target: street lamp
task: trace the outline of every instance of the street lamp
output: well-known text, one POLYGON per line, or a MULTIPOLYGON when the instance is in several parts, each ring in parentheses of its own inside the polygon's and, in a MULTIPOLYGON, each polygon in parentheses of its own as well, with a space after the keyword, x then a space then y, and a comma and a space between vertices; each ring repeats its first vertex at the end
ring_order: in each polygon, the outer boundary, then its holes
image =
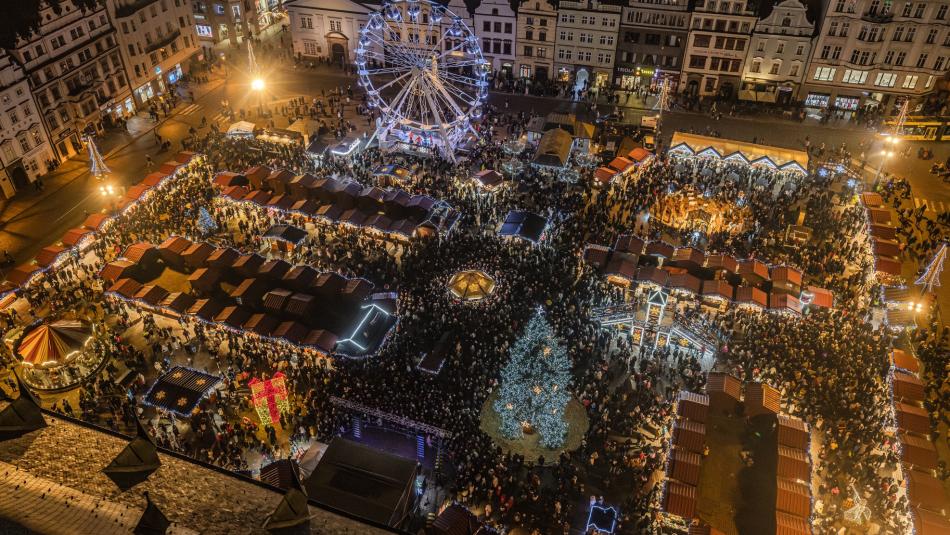
POLYGON ((876 186, 881 175, 885 164, 886 160, 894 156, 895 152, 892 150, 883 149, 880 154, 881 156, 881 161, 878 167, 875 177, 874 181, 874 185, 876 186))
POLYGON ((265 81, 259 77, 255 77, 251 82, 251 89, 257 93, 259 98, 259 116, 263 116, 263 94, 265 87, 265 81))

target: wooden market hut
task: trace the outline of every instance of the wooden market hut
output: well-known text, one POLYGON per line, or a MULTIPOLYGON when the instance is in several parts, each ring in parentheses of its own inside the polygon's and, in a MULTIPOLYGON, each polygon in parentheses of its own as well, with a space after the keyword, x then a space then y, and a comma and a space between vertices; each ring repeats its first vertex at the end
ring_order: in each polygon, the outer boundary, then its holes
POLYGON ((720 254, 714 254, 706 257, 706 261, 704 266, 706 269, 714 272, 719 271, 723 271, 732 274, 738 274, 739 264, 737 260, 731 256, 720 254))
POLYGON ((186 313, 191 306, 196 302, 195 298, 189 294, 184 292, 174 292, 169 294, 158 304, 161 307, 180 314, 186 313))
POLYGON ((142 288, 142 284, 130 278, 123 278, 116 281, 108 290, 108 292, 117 294, 125 298, 130 299, 142 288))
POLYGON ((745 280, 754 285, 760 284, 764 281, 770 280, 769 270, 767 265, 760 261, 755 259, 747 259, 739 262, 738 267, 738 274, 745 280))
POLYGON ((699 484, 700 467, 701 457, 699 453, 674 447, 670 454, 669 462, 667 466, 667 476, 680 482, 695 486, 699 484))
POLYGON ((643 254, 645 246, 644 240, 632 234, 620 234, 617 238, 614 244, 613 249, 615 253, 622 254, 634 255, 638 257, 643 254))
POLYGON ((334 349, 338 338, 336 334, 324 329, 312 329, 302 341, 302 344, 313 347, 327 354, 331 353, 334 349))
POLYGON ((722 372, 709 372, 707 375, 707 381, 705 389, 709 399, 709 404, 712 409, 720 411, 724 413, 734 413, 740 401, 741 397, 742 386, 739 379, 729 374, 722 372))
POLYGON ((292 267, 290 263, 281 259, 269 259, 262 264, 258 270, 258 275, 259 277, 279 282, 287 272, 289 272, 292 267))
POLYGON ((780 477, 776 479, 776 510, 803 518, 809 518, 811 514, 811 496, 808 484, 793 480, 780 477))
POLYGON ((798 418, 782 414, 777 414, 778 438, 778 444, 802 450, 807 450, 810 440, 809 430, 806 423, 798 418))
POLYGON ((672 432, 672 444, 680 448, 699 453, 704 452, 706 431, 705 424, 683 417, 678 417, 674 424, 672 432))
POLYGON ((197 269, 188 276, 188 283, 193 293, 196 295, 212 296, 218 292, 223 276, 220 270, 213 268, 206 268, 202 267, 197 269))
POLYGON ((146 271, 151 271, 156 264, 160 260, 161 256, 158 250, 153 244, 146 242, 138 242, 127 247, 122 256, 130 261, 138 264, 146 271))
POLYGON ((807 519, 778 510, 776 510, 776 528, 775 535, 812 535, 811 527, 807 519))
POLYGON ((901 371, 908 372, 916 375, 920 369, 920 362, 914 355, 901 349, 893 348, 890 356, 891 366, 901 371))
POLYGON ((263 307, 266 312, 278 315, 283 312, 286 304, 292 294, 291 290, 281 288, 277 288, 267 292, 263 297, 263 307))
POLYGON ((158 251, 160 256, 166 265, 179 271, 184 269, 185 265, 183 254, 188 248, 192 246, 192 242, 184 237, 178 236, 171 236, 158 246, 158 251))
POLYGON ((680 391, 677 404, 677 415, 702 423, 706 422, 709 411, 709 396, 685 391, 680 391))
POLYGON ((927 470, 936 470, 938 467, 938 457, 937 452, 932 442, 927 437, 911 433, 903 432, 899 434, 902 447, 902 461, 907 464, 912 465, 920 469, 927 470))
POLYGON ((212 321, 217 314, 225 307, 219 300, 206 298, 196 300, 192 306, 187 311, 188 314, 196 316, 206 321, 212 321))
POLYGON ((757 308, 764 311, 768 306, 768 294, 764 291, 755 286, 741 285, 736 288, 735 301, 737 305, 757 308))
POLYGON ((701 294, 702 281, 697 277, 689 273, 681 272, 683 273, 675 273, 670 275, 668 281, 668 285, 671 289, 682 290, 697 295, 701 294))
POLYGON ((780 477, 806 481, 810 481, 810 465, 805 450, 794 448, 779 444, 778 449, 777 473, 780 477))
POLYGON ((134 278, 139 270, 138 264, 127 259, 120 258, 104 265, 99 274, 99 278, 107 282, 112 283, 118 280, 126 278, 134 278))
POLYGON ((908 402, 923 402, 925 398, 925 394, 924 383, 915 375, 901 371, 895 371, 893 375, 893 399, 908 402))
POLYGON ((299 319, 307 317, 314 311, 317 305, 317 299, 312 295, 307 293, 295 292, 288 298, 283 311, 285 316, 295 319, 299 319))
POLYGON ((272 336, 285 339, 289 342, 296 344, 300 344, 309 333, 310 329, 300 322, 294 321, 287 321, 280 323, 274 331, 272 336))
POLYGON ((733 286, 723 279, 717 279, 713 280, 703 280, 702 293, 703 297, 707 297, 721 300, 730 301, 732 300, 734 291, 733 286))
POLYGON ((222 323, 236 329, 242 329, 245 322, 249 320, 251 316, 251 311, 245 307, 239 306, 226 306, 219 313, 215 315, 214 320, 217 323, 222 323))
POLYGON ((241 255, 236 249, 229 247, 218 247, 207 257, 206 262, 207 266, 217 268, 219 269, 232 268, 235 262, 241 255))
POLYGON ((169 293, 168 291, 160 286, 152 284, 143 285, 135 294, 132 298, 153 306, 157 306, 169 293))
POLYGON ((270 288, 264 280, 254 277, 244 279, 239 285, 229 292, 229 296, 240 305, 252 308, 256 308, 260 306, 263 298, 270 288))
POLYGON ((186 266, 191 269, 195 269, 204 265, 209 257, 215 250, 213 246, 204 242, 195 243, 182 252, 182 257, 186 266))
POLYGON ((744 407, 746 416, 751 417, 763 414, 778 414, 781 409, 781 395, 779 391, 773 387, 767 384, 759 382, 752 382, 747 385, 746 390, 744 407))
POLYGON ((923 408, 918 405, 900 402, 895 402, 894 405, 898 428, 905 431, 909 431, 923 435, 928 435, 931 431, 931 423, 929 413, 923 408))
POLYGON ((279 319, 267 314, 261 313, 255 313, 250 316, 247 321, 245 321, 242 327, 246 331, 255 333, 262 336, 271 336, 273 332, 279 324, 279 319))
POLYGON ((282 279, 282 283, 293 289, 300 290, 306 290, 317 277, 319 274, 313 267, 306 265, 296 265, 283 275, 282 279))
POLYGON ((233 263, 231 267, 239 274, 244 277, 255 277, 258 273, 260 266, 267 260, 262 256, 253 252, 252 254, 242 255, 237 258, 233 263))
POLYGON ((676 515, 688 520, 694 517, 697 507, 697 491, 696 487, 673 480, 667 480, 662 503, 663 510, 671 514, 676 515))
POLYGON ((789 266, 777 266, 772 268, 770 272, 772 283, 772 292, 785 292, 796 296, 801 293, 802 285, 802 272, 796 268, 789 266))

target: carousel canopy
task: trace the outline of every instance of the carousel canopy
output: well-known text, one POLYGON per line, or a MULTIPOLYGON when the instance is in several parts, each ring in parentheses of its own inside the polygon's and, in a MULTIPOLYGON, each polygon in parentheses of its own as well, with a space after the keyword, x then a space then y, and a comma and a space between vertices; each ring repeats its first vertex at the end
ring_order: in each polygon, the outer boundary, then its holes
POLYGON ((475 301, 483 299, 487 297, 493 293, 495 288, 495 282, 492 278, 482 271, 478 270, 461 271, 452 276, 448 284, 449 291, 456 297, 464 301, 475 301))
POLYGON ((807 153, 803 151, 699 135, 680 132, 675 132, 670 144, 670 151, 702 156, 710 156, 729 161, 739 161, 754 165, 760 164, 782 170, 793 170, 804 174, 808 167, 809 157, 807 153))
POLYGON ((78 321, 61 320, 51 323, 44 323, 36 327, 27 333, 20 342, 17 348, 17 352, 24 364, 30 366, 54 367, 63 365, 79 356, 92 334, 92 330, 88 325, 78 321))
POLYGON ((191 413, 205 395, 211 391, 220 380, 218 377, 202 372, 177 365, 156 381, 146 395, 144 401, 148 404, 184 416, 191 413))

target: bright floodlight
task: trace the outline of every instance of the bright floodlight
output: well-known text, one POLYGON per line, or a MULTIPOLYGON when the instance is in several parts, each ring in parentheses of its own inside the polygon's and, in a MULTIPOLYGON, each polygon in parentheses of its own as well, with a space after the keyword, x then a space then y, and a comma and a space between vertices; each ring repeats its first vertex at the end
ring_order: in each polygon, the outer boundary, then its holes
POLYGON ((251 84, 251 88, 256 91, 261 91, 265 88, 265 83, 263 79, 259 78, 256 78, 252 80, 251 84))

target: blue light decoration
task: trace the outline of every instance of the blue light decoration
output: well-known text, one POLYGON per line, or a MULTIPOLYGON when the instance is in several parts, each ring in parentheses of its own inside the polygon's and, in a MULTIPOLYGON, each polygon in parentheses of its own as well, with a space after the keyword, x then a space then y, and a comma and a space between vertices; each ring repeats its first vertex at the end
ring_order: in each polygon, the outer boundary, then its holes
POLYGON ((590 533, 591 528, 595 529, 597 533, 601 533, 611 535, 614 533, 619 512, 613 507, 606 507, 595 504, 591 506, 585 529, 585 533, 590 533))
POLYGON ((529 322, 521 338, 517 340, 510 352, 511 358, 501 373, 501 385, 498 392, 498 396, 493 405, 501 420, 500 431, 505 437, 516 439, 522 436, 524 428, 531 427, 540 434, 540 446, 553 449, 563 445, 568 426, 564 418, 564 410, 570 396, 568 391, 571 363, 566 351, 559 343, 553 329, 539 310, 529 322))

